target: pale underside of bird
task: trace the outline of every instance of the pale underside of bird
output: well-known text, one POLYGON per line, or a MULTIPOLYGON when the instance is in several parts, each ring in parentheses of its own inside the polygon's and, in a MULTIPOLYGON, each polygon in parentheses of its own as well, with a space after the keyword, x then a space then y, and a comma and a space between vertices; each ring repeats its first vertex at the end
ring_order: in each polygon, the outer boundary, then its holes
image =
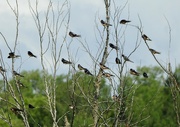
POLYGON ((159 54, 161 53, 151 48, 149 49, 152 54, 159 54))
POLYGON ((152 41, 147 35, 143 34, 142 37, 145 41, 148 40, 148 41, 152 41))
POLYGON ((124 61, 128 61, 134 63, 133 61, 132 61, 126 56, 122 54, 122 56, 124 60, 124 61))
POLYGON ((110 24, 105 22, 105 21, 102 20, 100 21, 103 26, 113 26, 110 24))
POLYGON ((61 60, 63 64, 72 64, 72 62, 64 59, 63 57, 61 60))
POLYGON ((130 74, 138 76, 141 74, 139 73, 133 69, 130 69, 130 74))
POLYGON ((104 70, 104 69, 108 69, 110 68, 104 65, 105 64, 100 63, 99 66, 100 64, 100 68, 104 70))

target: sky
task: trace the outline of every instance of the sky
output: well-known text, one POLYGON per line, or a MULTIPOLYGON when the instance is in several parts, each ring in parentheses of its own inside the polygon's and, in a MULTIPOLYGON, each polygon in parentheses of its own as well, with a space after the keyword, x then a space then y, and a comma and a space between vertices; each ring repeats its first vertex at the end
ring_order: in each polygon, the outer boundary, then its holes
MULTIPOLYGON (((165 67, 170 58, 173 68, 180 63, 179 55, 180 53, 179 47, 180 47, 179 39, 180 27, 180 18, 179 16, 180 10, 179 6, 180 2, 179 0, 134 0, 125 1, 127 0, 114 0, 116 4, 111 4, 111 18, 114 15, 114 10, 115 6, 120 8, 121 11, 119 21, 122 19, 127 19, 131 20, 131 25, 140 25, 139 16, 141 20, 143 28, 143 32, 151 38, 153 42, 148 42, 150 47, 162 53, 156 57, 165 67), (170 50, 169 49, 169 40, 171 39, 170 50), (171 31, 171 38, 170 37, 169 30, 171 31), (169 28, 168 22, 170 26, 170 29, 169 28), (169 50, 170 54, 168 54, 169 50)), ((98 41, 101 41, 97 28, 102 32, 104 28, 100 23, 101 19, 105 20, 105 11, 104 0, 69 0, 65 10, 70 9, 70 20, 68 28, 68 31, 72 31, 82 36, 78 39, 73 39, 67 36, 66 42, 63 46, 60 58, 71 59, 77 67, 78 62, 90 70, 93 74, 94 62, 82 46, 82 44, 88 45, 93 56, 95 57, 99 49, 98 41), (67 46, 70 45, 68 53, 67 46)), ((15 66, 17 71, 28 70, 42 69, 40 58, 40 49, 38 32, 34 21, 28 5, 28 1, 18 0, 19 12, 19 29, 16 53, 21 55, 21 58, 16 59, 15 66), (26 51, 32 51, 38 58, 29 58, 26 51)), ((0 6, 0 31, 6 39, 10 47, 13 49, 15 40, 16 30, 16 19, 6 0, 2 0, 0 6)), ((127 69, 131 68, 135 68, 138 66, 153 66, 157 64, 145 45, 141 39, 141 43, 138 49, 129 57, 135 63, 127 63, 127 69)), ((119 42, 125 41, 124 52, 125 55, 129 55, 133 49, 137 39, 137 29, 130 26, 125 26, 119 25, 120 33, 121 35, 125 29, 125 34, 119 42)), ((9 52, 10 52, 1 35, 0 37, 1 62, 3 60, 6 70, 11 72, 11 60, 7 58, 9 52)), ((41 16, 40 18, 42 22, 45 20, 45 14, 49 1, 50 0, 39 0, 38 9, 41 16)), ((116 55, 115 51, 111 51, 111 52, 106 64, 112 68, 112 70, 116 70, 117 68, 114 61, 116 55)), ((45 57, 46 61, 46 68, 51 72, 52 60, 51 62, 52 55, 47 53, 45 57)), ((60 67, 57 73, 66 74, 69 67, 68 65, 63 65, 60 61, 60 67)), ((66 34, 65 27, 62 27, 58 39, 59 46, 63 43, 63 36, 66 34)), ((62 0, 52 0, 54 8, 58 5, 62 5, 62 0)), ((12 8, 16 8, 14 0, 9 0, 12 8)), ((47 43, 47 38, 48 34, 45 34, 44 43, 47 43)), ((35 7, 35 0, 31 0, 32 6, 35 7)), ((110 36, 110 42, 115 44, 114 40, 110 36)), ((109 29, 113 32, 113 26, 109 29)), ((113 24, 112 18, 109 21, 113 24)))

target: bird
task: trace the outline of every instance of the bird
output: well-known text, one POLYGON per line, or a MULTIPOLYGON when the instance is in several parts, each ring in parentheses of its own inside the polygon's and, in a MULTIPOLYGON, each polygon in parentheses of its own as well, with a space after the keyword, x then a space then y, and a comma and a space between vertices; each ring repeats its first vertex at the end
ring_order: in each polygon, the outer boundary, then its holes
POLYGON ((93 76, 88 69, 84 68, 84 72, 85 74, 93 76))
POLYGON ((71 38, 76 37, 81 37, 81 35, 78 35, 70 31, 69 34, 69 36, 73 37, 71 38))
POLYGON ((63 64, 71 64, 73 63, 69 61, 64 59, 63 57, 61 60, 63 64))
POLYGON ((117 56, 115 60, 116 64, 121 64, 121 62, 119 58, 117 56))
POLYGON ((113 26, 110 24, 105 22, 105 21, 102 20, 100 21, 103 26, 113 26))
POLYGON ((128 58, 128 57, 123 54, 122 55, 123 59, 126 61, 128 61, 133 63, 135 63, 128 58))
POLYGON ((148 40, 148 41, 152 41, 147 35, 143 34, 142 37, 145 41, 148 40))
POLYGON ((119 50, 119 47, 118 47, 111 43, 109 43, 109 45, 112 49, 119 50))
POLYGON ((106 72, 103 72, 102 75, 108 78, 112 76, 115 76, 111 74, 106 72))
POLYGON ((28 106, 30 109, 34 109, 35 108, 32 104, 28 104, 28 106))
POLYGON ((114 94, 112 97, 113 100, 116 101, 120 101, 119 97, 118 96, 114 94))
POLYGON ((20 74, 15 71, 13 71, 13 74, 16 76, 24 77, 24 76, 20 74))
POLYGON ((10 52, 8 57, 6 58, 17 58, 21 56, 19 55, 15 55, 15 53, 14 52, 10 52))
POLYGON ((143 72, 143 76, 144 78, 148 78, 148 76, 146 72, 143 72))
POLYGON ((22 109, 17 109, 19 108, 12 107, 11 110, 13 112, 16 114, 23 111, 22 109))
POLYGON ((125 24, 131 22, 131 21, 123 19, 120 21, 120 24, 125 24))
POLYGON ((17 82, 17 83, 20 87, 24 87, 27 88, 19 79, 17 82))
POLYGON ((161 53, 153 49, 149 48, 149 50, 150 50, 152 54, 159 54, 161 53))
POLYGON ((69 105, 70 110, 71 109, 74 109, 75 106, 71 105, 69 105))
POLYGON ((36 59, 37 55, 36 57, 31 51, 26 52, 28 53, 29 57, 35 57, 36 59))
POLYGON ((6 70, 2 68, 4 67, 0 66, 0 72, 6 72, 6 70))
POLYGON ((105 64, 100 63, 100 68, 103 69, 108 69, 110 68, 104 65, 105 64))
POLYGON ((82 67, 79 63, 78 66, 79 71, 80 70, 84 70, 86 68, 82 67))
POLYGON ((140 73, 139 73, 133 69, 130 69, 130 74, 134 75, 139 76, 140 73))

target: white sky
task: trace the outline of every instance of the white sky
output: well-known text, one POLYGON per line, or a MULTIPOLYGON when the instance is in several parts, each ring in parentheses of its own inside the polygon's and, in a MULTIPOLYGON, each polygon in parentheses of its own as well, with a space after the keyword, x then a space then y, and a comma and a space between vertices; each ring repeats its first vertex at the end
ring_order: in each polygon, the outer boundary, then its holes
MULTIPOLYGON (((172 38, 171 37, 170 59, 172 62, 173 66, 178 65, 180 61, 179 57, 180 51, 179 49, 180 45, 179 41, 180 25, 180 1, 178 0, 129 0, 126 6, 122 12, 119 20, 124 19, 128 19, 132 21, 131 24, 135 25, 139 25, 139 21, 138 16, 139 15, 143 24, 143 30, 152 40, 152 42, 149 42, 149 46, 161 52, 161 55, 157 56, 160 61, 164 66, 168 61, 169 33, 168 25, 165 17, 167 18, 170 24, 171 28, 171 32, 172 38)), ((103 28, 99 21, 101 19, 105 19, 105 12, 103 0, 69 0, 70 6, 70 19, 69 30, 70 30, 76 33, 81 34, 82 38, 80 39, 83 43, 86 39, 86 41, 90 47, 91 52, 95 55, 98 50, 97 47, 97 43, 94 32, 98 33, 96 29, 95 20, 100 30, 103 31, 103 28)), ((41 69, 40 62, 40 53, 39 40, 37 30, 28 6, 28 1, 22 0, 18 0, 19 4, 20 21, 19 30, 19 35, 17 48, 16 52, 21 54, 21 58, 16 60, 16 65, 18 71, 19 67, 23 70, 41 69), (34 58, 28 59, 27 52, 29 50, 39 57, 36 59, 34 58)), ((2 0, 0 6, 0 30, 6 38, 11 48, 13 48, 15 38, 16 26, 15 18, 12 11, 7 4, 6 0, 2 0)), ((71 58, 77 62, 76 65, 79 63, 88 68, 92 72, 94 66, 92 61, 89 56, 84 50, 78 40, 74 39, 72 40, 68 35, 67 43, 72 42, 70 49, 71 58)), ((135 64, 128 63, 128 68, 136 68, 136 66, 144 66, 157 65, 155 61, 151 55, 147 50, 147 48, 143 42, 142 42, 139 48, 130 58, 135 64)), ((124 48, 124 53, 128 55, 132 50, 136 41, 137 32, 138 31, 131 27, 127 27, 126 35, 125 37, 127 42, 124 48)), ((0 48, 2 52, 4 63, 6 64, 6 68, 10 70, 10 61, 7 57, 9 52, 9 50, 1 36, 0 39, 0 48)), ((43 16, 48 5, 48 0, 39 0, 39 5, 38 9, 43 19, 43 16)), ((112 51, 109 58, 108 57, 107 65, 111 66, 114 71, 116 68, 115 64, 113 64, 116 56, 114 51, 112 51)), ((65 73, 69 66, 61 64, 59 72, 61 73, 65 73)), ((113 0, 118 2, 116 2, 116 6, 123 7, 126 1, 122 0, 113 0)), ((65 45, 62 51, 61 59, 62 57, 68 59, 67 51, 65 45)), ((62 31, 58 40, 62 41, 62 37, 65 31, 62 31)), ((15 8, 14 0, 9 0, 13 8, 15 8)), ((54 4, 57 4, 59 0, 52 0, 54 4)), ((49 55, 45 57, 50 60, 51 56, 49 55)), ((118 26, 123 28, 124 30, 125 26, 118 26)), ((111 38, 111 43, 116 43, 112 40, 111 38)), ((113 4, 110 9, 113 10, 113 4)), ((35 0, 31 0, 33 4, 35 0)), ((48 62, 47 64, 47 68, 49 68, 48 62)), ((113 11, 111 13, 113 16, 113 11)), ((51 65, 51 61, 49 60, 49 61, 51 65)))

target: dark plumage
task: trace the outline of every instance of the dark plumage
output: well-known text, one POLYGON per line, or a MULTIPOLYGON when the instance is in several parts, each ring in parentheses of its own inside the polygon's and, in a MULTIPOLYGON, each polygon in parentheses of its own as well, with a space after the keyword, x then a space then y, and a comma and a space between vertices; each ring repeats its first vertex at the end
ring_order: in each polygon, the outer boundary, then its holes
POLYGON ((119 50, 119 47, 118 47, 111 43, 109 43, 109 45, 112 49, 119 50))
POLYGON ((117 56, 115 60, 116 64, 121 64, 121 62, 119 58, 117 56))
POLYGON ((36 57, 31 51, 26 52, 28 53, 29 57, 35 57, 36 59, 37 55, 36 57))
POLYGON ((131 21, 123 19, 120 21, 120 24, 125 24, 131 22, 131 21))
POLYGON ((132 61, 126 56, 122 54, 123 59, 126 61, 128 61, 134 63, 133 61, 132 61))
POLYGON ((148 78, 148 76, 146 72, 143 72, 143 76, 144 78, 148 78))
POLYGON ((152 41, 147 35, 143 34, 142 37, 145 41, 148 40, 148 41, 152 41))
POLYGON ((63 64, 71 64, 73 63, 69 61, 64 59, 63 57, 61 60, 63 64))
POLYGON ((6 72, 6 70, 2 68, 4 67, 0 66, 0 72, 6 72))
POLYGON ((17 83, 20 87, 24 87, 27 88, 19 79, 17 82, 17 83))
POLYGON ((159 54, 161 53, 155 50, 150 48, 149 50, 150 50, 152 54, 159 54))
POLYGON ((86 68, 82 67, 79 63, 78 66, 79 71, 80 70, 84 70, 86 68))
POLYGON ((11 111, 16 114, 23 111, 23 110, 13 107, 12 106, 11 111))
POLYGON ((103 72, 103 76, 107 77, 108 78, 112 76, 115 76, 109 73, 103 72))
POLYGON ((100 68, 103 69, 108 69, 110 68, 104 65, 105 64, 100 63, 100 68))
POLYGON ((105 22, 105 21, 102 20, 100 21, 103 26, 112 26, 112 25, 105 22))
POLYGON ((69 34, 69 36, 73 37, 71 38, 76 37, 81 37, 81 35, 78 35, 70 31, 69 34))
POLYGON ((135 69, 130 69, 130 74, 134 75, 139 76, 139 73, 134 70, 135 69))
POLYGON ((84 68, 84 72, 85 74, 93 76, 88 69, 84 68))
POLYGON ((20 74, 15 71, 13 71, 13 74, 16 76, 24 77, 24 76, 20 74))
POLYGON ((15 55, 15 53, 14 52, 10 52, 8 57, 6 58, 17 58, 21 56, 19 55, 15 55))
POLYGON ((33 105, 29 104, 28 103, 28 107, 31 109, 35 108, 33 105))

